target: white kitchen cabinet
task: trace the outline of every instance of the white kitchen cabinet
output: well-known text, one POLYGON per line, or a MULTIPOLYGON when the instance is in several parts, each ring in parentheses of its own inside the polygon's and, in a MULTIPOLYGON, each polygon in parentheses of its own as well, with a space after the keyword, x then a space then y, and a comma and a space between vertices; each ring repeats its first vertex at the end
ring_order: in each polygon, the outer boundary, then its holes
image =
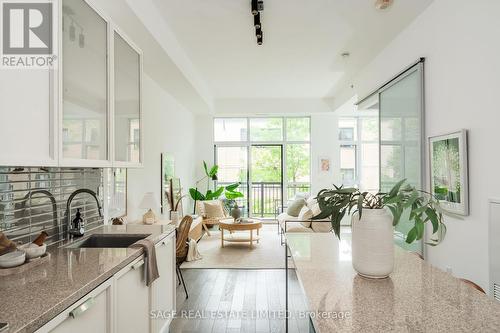
POLYGON ((109 333, 114 332, 113 323, 113 305, 112 278, 95 289, 73 305, 64 311, 55 318, 38 330, 37 333, 43 333, 47 332, 58 333, 68 333, 66 332, 79 333, 96 332, 109 333))
POLYGON ((113 66, 112 85, 114 86, 112 107, 113 113, 113 165, 121 167, 133 167, 140 166, 143 159, 142 152, 143 135, 142 124, 142 100, 141 96, 142 82, 142 52, 122 33, 118 31, 115 26, 113 34, 113 66))
POLYGON ((156 254, 160 278, 152 283, 152 307, 151 311, 156 314, 154 319, 152 319, 152 324, 153 332, 168 332, 168 328, 172 318, 171 316, 176 308, 176 303, 175 299, 176 295, 175 264, 175 238, 173 234, 159 242, 159 243, 156 247, 156 254))
POLYGON ((109 85, 109 59, 108 55, 109 43, 109 21, 85 0, 65 0, 62 9, 61 49, 62 67, 60 78, 62 82, 59 129, 60 141, 60 166, 111 166, 111 161, 109 152, 110 120, 109 85))
POLYGON ((115 275, 115 292, 116 328, 116 332, 125 333, 150 332, 151 328, 150 322, 150 310, 151 306, 150 299, 150 288, 146 286, 144 273, 144 258, 140 257, 115 275))
POLYGON ((0 151, 0 166, 58 166, 56 130, 57 122, 55 105, 57 101, 55 94, 57 90, 57 75, 53 70, 45 69, 0 69, 0 142, 2 147, 0 151))

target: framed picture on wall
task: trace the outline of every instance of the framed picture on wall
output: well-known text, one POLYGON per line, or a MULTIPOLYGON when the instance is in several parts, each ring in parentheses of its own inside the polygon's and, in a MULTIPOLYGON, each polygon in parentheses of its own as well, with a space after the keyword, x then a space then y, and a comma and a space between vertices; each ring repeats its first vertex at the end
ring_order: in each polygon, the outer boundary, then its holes
POLYGON ((468 195, 468 180, 467 131, 465 129, 452 133, 429 138, 430 168, 430 186, 431 192, 441 203, 443 209, 452 213, 466 216, 469 214, 468 195))
POLYGON ((171 210, 173 206, 173 201, 170 190, 171 188, 170 184, 170 180, 175 176, 175 165, 174 158, 173 154, 165 152, 161 154, 161 202, 161 213, 163 214, 171 210))
POLYGON ((329 173, 331 169, 330 158, 325 156, 321 156, 320 158, 319 156, 319 171, 322 173, 329 173))

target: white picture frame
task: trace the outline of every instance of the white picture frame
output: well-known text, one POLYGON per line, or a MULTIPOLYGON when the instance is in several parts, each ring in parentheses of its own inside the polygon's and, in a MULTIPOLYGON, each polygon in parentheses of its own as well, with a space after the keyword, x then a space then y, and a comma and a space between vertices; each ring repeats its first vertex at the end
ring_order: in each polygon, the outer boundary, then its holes
POLYGON ((326 156, 320 156, 318 159, 318 169, 320 173, 330 173, 332 169, 330 157, 326 156))
POLYGON ((468 175, 468 157, 467 130, 463 129, 462 130, 438 136, 429 137, 429 164, 430 186, 430 192, 434 197, 440 201, 440 205, 444 210, 454 214, 466 216, 469 214, 468 175))

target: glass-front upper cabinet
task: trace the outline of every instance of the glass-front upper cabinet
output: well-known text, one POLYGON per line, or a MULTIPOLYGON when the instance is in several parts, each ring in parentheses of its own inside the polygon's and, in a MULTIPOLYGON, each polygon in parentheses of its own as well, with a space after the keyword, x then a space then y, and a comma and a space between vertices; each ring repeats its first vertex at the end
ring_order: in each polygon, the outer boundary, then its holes
POLYGON ((141 65, 142 57, 141 52, 125 40, 116 30, 114 33, 114 159, 115 165, 136 165, 140 164, 142 160, 141 153, 141 134, 142 129, 141 108, 141 65))
POLYGON ((99 166, 110 162, 108 142, 108 116, 109 110, 108 95, 108 22, 104 19, 84 0, 65 0, 63 4, 62 41, 63 56, 62 93, 62 110, 61 149, 63 164, 88 165, 99 166), (83 163, 83 159, 91 162, 83 163))

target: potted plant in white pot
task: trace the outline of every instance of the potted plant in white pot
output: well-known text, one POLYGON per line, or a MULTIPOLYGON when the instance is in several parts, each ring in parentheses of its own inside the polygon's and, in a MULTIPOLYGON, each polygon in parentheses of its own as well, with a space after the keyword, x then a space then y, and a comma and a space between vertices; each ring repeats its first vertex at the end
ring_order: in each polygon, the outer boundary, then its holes
POLYGON ((330 217, 333 230, 340 239, 340 227, 341 221, 345 215, 352 215, 352 260, 354 269, 362 276, 373 278, 385 278, 392 272, 394 263, 393 229, 399 222, 403 213, 409 210, 409 220, 415 224, 407 234, 406 242, 411 243, 424 237, 424 225, 430 221, 433 229, 433 237, 425 244, 438 245, 444 237, 447 228, 443 222, 443 211, 439 205, 439 201, 427 192, 420 190, 406 183, 406 179, 400 181, 387 193, 380 193, 372 194, 368 192, 362 192, 358 189, 338 187, 334 185, 335 189, 324 189, 319 192, 317 198, 321 213, 312 219, 324 219, 330 217))

